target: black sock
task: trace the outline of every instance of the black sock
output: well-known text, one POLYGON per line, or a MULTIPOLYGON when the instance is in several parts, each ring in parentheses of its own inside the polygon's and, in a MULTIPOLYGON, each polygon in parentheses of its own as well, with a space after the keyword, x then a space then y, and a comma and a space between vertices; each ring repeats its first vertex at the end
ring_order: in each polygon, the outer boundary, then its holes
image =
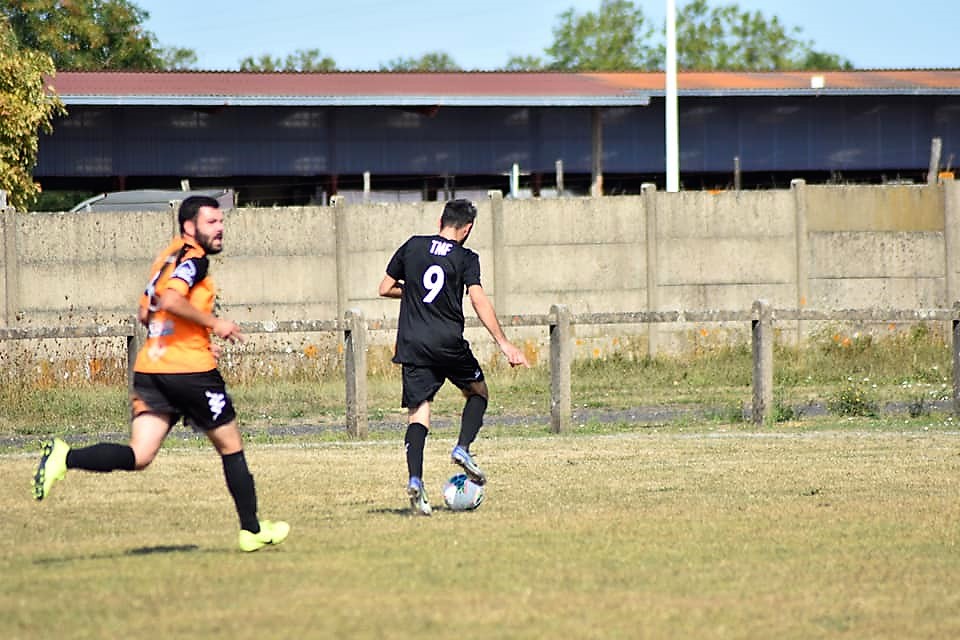
POLYGON ((478 395, 472 395, 466 401, 462 414, 462 420, 458 440, 458 445, 468 450, 470 446, 475 439, 483 423, 483 418, 488 402, 485 397, 478 395))
POLYGON ((408 425, 405 437, 405 447, 408 470, 410 477, 423 477, 423 456, 426 438, 428 434, 427 428, 422 423, 410 423, 408 425))
POLYGON ((67 452, 66 462, 67 468, 99 472, 110 472, 116 470, 133 471, 135 467, 135 455, 133 449, 128 445, 112 443, 99 443, 85 448, 71 449, 67 452))
POLYGON ((243 450, 235 453, 222 456, 222 463, 227 486, 234 501, 242 529, 255 533, 261 531, 257 515, 257 499, 253 477, 249 472, 243 450))

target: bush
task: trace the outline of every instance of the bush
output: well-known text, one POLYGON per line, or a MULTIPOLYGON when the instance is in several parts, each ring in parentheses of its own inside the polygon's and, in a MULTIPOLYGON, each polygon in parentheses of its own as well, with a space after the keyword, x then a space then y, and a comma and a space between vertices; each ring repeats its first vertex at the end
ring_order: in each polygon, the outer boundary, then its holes
POLYGON ((828 403, 828 410, 832 413, 842 416, 877 417, 879 413, 877 401, 873 397, 872 388, 867 378, 861 379, 848 378, 837 394, 832 397, 828 403))

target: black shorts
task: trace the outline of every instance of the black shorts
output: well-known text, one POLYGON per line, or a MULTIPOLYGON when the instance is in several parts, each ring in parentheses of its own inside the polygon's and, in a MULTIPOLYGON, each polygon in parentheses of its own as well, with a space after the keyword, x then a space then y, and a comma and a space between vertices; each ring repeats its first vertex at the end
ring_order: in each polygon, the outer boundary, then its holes
POLYGON ((225 383, 219 371, 215 369, 207 372, 174 374, 145 373, 135 372, 131 400, 133 417, 146 413, 169 414, 171 427, 182 417, 185 424, 199 431, 208 431, 228 423, 237 417, 231 398, 226 392, 225 383))
POLYGON ((484 381, 484 374, 479 364, 472 353, 468 351, 465 356, 449 364, 424 366, 408 364, 402 364, 402 407, 412 409, 419 407, 423 402, 432 401, 446 379, 462 390, 468 388, 471 384, 484 381))

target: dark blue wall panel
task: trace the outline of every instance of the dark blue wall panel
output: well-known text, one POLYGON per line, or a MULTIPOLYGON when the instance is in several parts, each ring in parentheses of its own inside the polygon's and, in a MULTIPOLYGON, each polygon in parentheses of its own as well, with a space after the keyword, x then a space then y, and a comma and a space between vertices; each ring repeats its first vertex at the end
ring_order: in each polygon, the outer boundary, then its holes
MULTIPOLYGON (((523 171, 552 172, 559 158, 568 174, 591 172, 591 109, 524 107, 411 109, 377 107, 227 107, 207 109, 176 107, 71 107, 68 116, 56 121, 54 133, 41 139, 37 177, 160 176, 200 177, 241 176, 308 176, 370 172, 381 175, 493 175, 507 172, 516 161, 523 171)), ((730 172, 737 156, 744 172, 785 171, 899 170, 927 169, 931 137, 942 137, 944 163, 960 164, 960 100, 951 96, 746 96, 680 98, 680 164, 682 172, 730 172)), ((604 171, 611 173, 662 173, 664 169, 664 103, 659 98, 646 107, 604 109, 604 171)))

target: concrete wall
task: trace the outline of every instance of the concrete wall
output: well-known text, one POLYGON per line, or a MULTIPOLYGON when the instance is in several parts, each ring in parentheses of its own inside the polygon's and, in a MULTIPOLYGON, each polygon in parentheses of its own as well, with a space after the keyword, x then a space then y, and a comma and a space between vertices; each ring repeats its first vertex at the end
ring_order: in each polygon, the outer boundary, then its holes
MULTIPOLYGON (((960 182, 932 186, 808 186, 798 182, 791 190, 669 194, 649 189, 639 196, 511 201, 496 196, 478 203, 480 215, 469 245, 480 254, 483 280, 501 315, 547 313, 552 303, 568 304, 574 313, 661 310, 746 310, 760 297, 778 308, 838 309, 884 307, 904 309, 951 306, 960 296, 956 247, 960 246, 960 182)), ((427 203, 270 209, 240 209, 228 213, 225 251, 213 261, 222 314, 237 320, 322 320, 335 318, 347 308, 358 307, 370 318, 394 318, 397 302, 377 298, 376 289, 392 252, 409 236, 437 230, 441 204, 427 203)), ((2 322, 7 327, 121 321, 132 313, 153 256, 175 231, 174 213, 28 214, 7 212, 2 217, 2 322)), ((617 331, 635 334, 653 350, 681 348, 690 336, 713 332, 721 339, 746 327, 659 325, 652 327, 578 327, 578 336, 603 335, 617 331)), ((545 334, 545 330, 510 330, 522 335, 545 334)))

